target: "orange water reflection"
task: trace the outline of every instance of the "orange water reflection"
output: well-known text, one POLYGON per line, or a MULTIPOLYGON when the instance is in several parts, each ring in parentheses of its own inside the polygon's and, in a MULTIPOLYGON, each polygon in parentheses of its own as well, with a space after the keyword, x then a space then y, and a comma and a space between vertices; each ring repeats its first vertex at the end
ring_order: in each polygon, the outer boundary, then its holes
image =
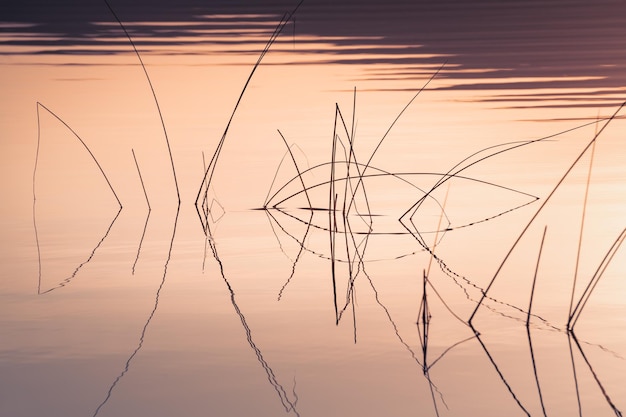
MULTIPOLYGON (((624 283, 624 249, 615 249, 576 326, 577 339, 565 331, 574 275, 580 277, 573 299, 577 301, 624 229, 623 111, 603 130, 592 152, 580 153, 617 109, 624 87, 597 68, 584 75, 503 74, 505 63, 477 68, 462 63, 458 54, 405 44, 382 44, 383 35, 323 36, 286 32, 257 69, 230 126, 206 199, 210 213, 197 213, 194 204, 205 171, 257 56, 276 22, 273 16, 250 14, 235 22, 232 15, 217 15, 207 29, 194 22, 129 21, 162 111, 183 203, 177 214, 175 185, 161 122, 142 67, 115 25, 101 22, 93 26, 111 33, 106 38, 48 46, 37 45, 42 36, 20 35, 23 45, 3 44, 0 114, 2 130, 3 190, 10 198, 2 205, 3 233, 2 327, 9 336, 0 354, 5 379, 6 411, 12 415, 43 414, 182 414, 259 415, 573 415, 580 395, 584 415, 617 415, 624 407, 624 283), (110 190, 76 133, 95 156, 123 205, 121 213, 110 190), (403 109, 446 59, 451 60, 409 107, 403 109), (477 312, 473 330, 467 323, 498 269, 497 277, 477 312), (38 129, 40 142, 35 176, 36 218, 33 223, 33 175, 38 129), (525 327, 534 275, 537 279, 529 329, 525 327), (267 207, 257 211, 282 184, 290 184, 267 207), (543 138, 537 142, 481 159, 505 148, 543 138), (451 176, 451 169, 462 160, 465 168, 451 176), (411 207, 427 194, 431 197, 413 211, 411 207), (337 105, 346 123, 335 123, 337 105), (26 405, 24 391, 38 400, 26 405), (37 226, 38 249, 34 243, 33 226, 37 226), (429 315, 420 316, 426 299, 429 315)), ((12 31, 1 40, 18 38, 12 31)))

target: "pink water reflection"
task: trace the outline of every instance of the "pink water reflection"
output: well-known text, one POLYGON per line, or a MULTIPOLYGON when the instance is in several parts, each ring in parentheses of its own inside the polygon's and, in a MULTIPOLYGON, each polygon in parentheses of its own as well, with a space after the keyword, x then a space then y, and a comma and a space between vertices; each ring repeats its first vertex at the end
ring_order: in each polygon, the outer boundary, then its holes
MULTIPOLYGON (((345 6, 347 27, 328 25, 328 37, 310 31, 311 24, 330 14, 303 14, 263 59, 232 121, 207 196, 208 217, 199 219, 194 204, 203 175, 254 62, 276 20, 275 13, 201 17, 192 22, 128 19, 155 91, 168 134, 182 201, 177 213, 175 184, 161 122, 144 73, 126 39, 104 13, 91 28, 108 32, 107 37, 80 38, 4 33, 1 116, 4 192, 11 197, 3 206, 2 327, 9 336, 2 349, 4 411, 11 415, 121 415, 125 414, 314 415, 617 415, 624 407, 623 277, 626 267, 623 249, 617 249, 588 301, 572 339, 565 330, 574 274, 580 277, 574 297, 577 301, 624 228, 623 120, 621 111, 599 137, 592 159, 587 151, 558 188, 559 180, 618 106, 624 89, 609 67, 591 66, 562 75, 551 70, 523 71, 498 48, 498 36, 515 35, 514 51, 525 45, 527 56, 541 55, 539 34, 565 36, 567 22, 578 22, 578 11, 541 33, 520 22, 511 33, 495 21, 481 32, 467 31, 464 48, 474 45, 476 56, 492 56, 481 67, 442 38, 433 44, 391 44, 388 37, 408 23, 400 18, 385 37, 379 27, 347 33, 359 16, 398 18, 395 8, 358 10, 345 6), (37 125, 36 102, 45 104, 81 137, 96 157, 124 206, 121 213, 101 174, 74 135, 59 120, 43 111, 37 125), (306 187, 310 198, 289 198, 277 210, 259 211, 273 189, 293 179, 292 192, 306 187), (512 251, 473 321, 479 336, 466 323, 511 246, 548 196, 549 200, 512 251), (450 178, 410 217, 398 218, 443 178, 450 178), (539 139, 574 128, 569 132, 479 161, 481 157, 524 141, 539 139), (41 141, 35 183, 37 218, 33 224, 33 175, 38 127, 41 141), (449 62, 394 124, 396 117, 445 60, 449 62), (446 177, 459 161, 487 147, 458 176, 446 177), (425 287, 430 315, 427 339, 419 314, 425 287), (537 277, 530 330, 525 327, 534 273, 537 277), (362 187, 351 210, 327 210, 350 202, 350 188, 362 187), (359 182, 359 169, 384 174, 359 182), (337 105, 347 122, 334 130, 337 105), (483 51, 472 42, 492 38, 483 51), (547 224, 546 238, 538 265, 541 236, 547 224), (294 164, 280 135, 292 146, 294 164), (321 165, 300 178, 297 173, 321 165), (578 244, 585 207, 583 238, 578 244), (335 183, 327 183, 335 166, 335 183)), ((492 13, 508 22, 511 10, 495 6, 492 13)), ((599 21, 591 45, 606 38, 599 21)), ((452 22, 469 9, 447 9, 452 22)))

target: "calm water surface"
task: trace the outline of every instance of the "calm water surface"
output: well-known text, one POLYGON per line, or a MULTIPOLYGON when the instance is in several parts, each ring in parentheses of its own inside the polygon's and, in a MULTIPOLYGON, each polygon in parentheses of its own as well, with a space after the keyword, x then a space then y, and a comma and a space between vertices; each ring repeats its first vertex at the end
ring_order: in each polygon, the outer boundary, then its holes
POLYGON ((294 10, 295 2, 186 2, 175 7, 153 3, 111 4, 132 42, 105 3, 39 3, 35 0, 8 7, 0 22, 0 109, 2 189, 0 251, 0 416, 593 416, 621 416, 626 408, 626 257, 622 243, 626 236, 626 128, 622 103, 626 98, 626 5, 623 1, 583 2, 422 2, 382 5, 372 2, 304 2, 282 27, 281 16, 294 10), (282 31, 266 54, 262 53, 278 24, 282 31))

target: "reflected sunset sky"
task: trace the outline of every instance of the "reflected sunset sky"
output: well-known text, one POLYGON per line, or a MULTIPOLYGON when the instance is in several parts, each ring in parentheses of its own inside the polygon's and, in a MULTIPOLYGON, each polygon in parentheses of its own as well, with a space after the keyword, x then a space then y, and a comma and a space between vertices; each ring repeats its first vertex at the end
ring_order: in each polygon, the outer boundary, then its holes
MULTIPOLYGON (((6 197, 0 205, 0 328, 10 336, 0 351, 0 369, 11 375, 0 387, 11 398, 6 409, 32 416, 45 409, 56 415, 130 415, 206 411, 207 400, 219 415, 283 415, 427 415, 576 415, 577 386, 571 380, 575 343, 564 330, 570 294, 581 296, 583 285, 572 291, 572 275, 587 284, 626 225, 626 153, 624 109, 618 110, 626 98, 626 2, 622 0, 476 1, 303 1, 250 78, 252 69, 281 18, 295 9, 298 1, 109 0, 132 40, 132 45, 104 1, 3 1, 0 10, 0 190, 6 197), (419 315, 427 289, 434 318, 428 360, 444 355, 428 378, 419 315), (535 346, 548 412, 543 412, 527 351, 535 346), (478 314, 482 340, 465 323, 489 285, 491 292, 478 314), (208 165, 217 167, 201 213, 196 206, 208 165), (362 179, 362 190, 346 213, 329 208, 347 202, 348 188, 362 179), (532 326, 524 328, 533 273, 538 283, 532 326), (55 375, 67 382, 52 390, 55 375), (36 402, 21 401, 30 389, 36 402)), ((624 410, 624 295, 625 247, 616 250, 580 323, 582 348, 592 360, 575 356, 586 417, 612 415, 610 398, 624 410)))

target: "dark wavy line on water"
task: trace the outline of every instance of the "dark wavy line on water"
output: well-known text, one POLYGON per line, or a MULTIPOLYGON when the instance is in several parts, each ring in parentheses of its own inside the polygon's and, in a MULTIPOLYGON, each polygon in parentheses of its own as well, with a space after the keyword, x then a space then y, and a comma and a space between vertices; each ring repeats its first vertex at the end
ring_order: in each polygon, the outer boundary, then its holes
MULTIPOLYGON (((279 292, 278 296, 278 300, 280 300, 284 291, 287 286, 291 281, 295 274, 297 264, 304 250, 304 243, 307 237, 310 230, 310 225, 312 221, 314 212, 311 210, 309 221, 300 246, 298 253, 294 262, 293 262, 291 274, 279 292)), ((278 131, 285 145, 300 179, 302 186, 305 191, 305 195, 310 209, 312 208, 311 201, 303 179, 302 178, 301 172, 291 149, 282 133, 278 131)))
POLYGON ((156 313, 159 303, 160 295, 166 281, 168 266, 170 261, 176 233, 178 218, 180 212, 180 208, 178 208, 176 213, 172 235, 169 246, 167 257, 164 266, 163 275, 155 296, 155 303, 143 327, 139 338, 139 342, 136 348, 127 359, 123 370, 116 378, 108 390, 104 400, 98 405, 93 415, 93 417, 97 416, 100 411, 108 402, 112 396, 113 392, 117 385, 130 369, 131 362, 143 347, 145 336, 149 326, 156 313))
MULTIPOLYGON (((246 338, 250 346, 255 353, 257 359, 266 373, 269 382, 277 393, 286 412, 293 412, 298 416, 300 416, 296 408, 297 400, 297 395, 295 401, 290 400, 283 387, 278 381, 273 370, 264 358, 262 353, 252 338, 252 332, 243 313, 239 307, 235 297, 235 293, 230 283, 227 279, 223 263, 218 254, 216 246, 212 238, 207 238, 210 247, 214 258, 218 264, 221 276, 229 291, 231 303, 235 311, 238 316, 246 334, 246 338)), ((210 230, 207 231, 211 237, 210 230)), ((295 392, 295 384, 294 389, 295 392)))
POLYGON ((39 295, 43 295, 51 292, 55 290, 66 286, 71 283, 81 269, 92 260, 96 252, 108 236, 114 224, 118 218, 122 210, 121 206, 117 213, 108 227, 104 235, 103 236, 93 249, 87 259, 78 265, 71 275, 62 281, 56 286, 49 289, 43 292, 39 292, 39 295))
POLYGON ((531 417, 531 415, 518 398, 515 394, 512 388, 497 365, 495 361, 488 350, 486 346, 480 337, 480 333, 473 328, 470 322, 470 326, 475 331, 476 338, 483 349, 489 360, 503 383, 504 384, 514 400, 523 412, 529 417, 531 417))
POLYGON ((591 364, 585 354, 578 340, 573 331, 568 332, 578 348, 581 355, 588 367, 607 402, 616 415, 618 417, 622 417, 623 415, 621 411, 615 405, 608 394, 605 388, 602 384, 597 374, 594 370, 591 364))
POLYGON ((137 261, 138 262, 142 246, 145 236, 150 216, 151 212, 151 208, 149 200, 139 166, 136 157, 135 153, 133 148, 132 153, 135 163, 146 201, 147 202, 148 212, 146 218, 142 235, 139 243, 136 257, 132 267, 132 272, 134 276, 137 261))

